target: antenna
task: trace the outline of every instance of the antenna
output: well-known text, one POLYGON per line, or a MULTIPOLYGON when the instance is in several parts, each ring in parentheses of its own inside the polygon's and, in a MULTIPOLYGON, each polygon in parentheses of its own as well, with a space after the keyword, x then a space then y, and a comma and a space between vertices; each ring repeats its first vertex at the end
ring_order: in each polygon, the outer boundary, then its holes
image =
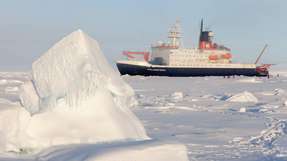
POLYGON ((255 62, 256 65, 259 61, 261 57, 265 51, 268 46, 266 43, 265 45, 257 58, 255 62))
POLYGON ((201 19, 201 21, 200 32, 204 31, 203 30, 203 19, 201 19))

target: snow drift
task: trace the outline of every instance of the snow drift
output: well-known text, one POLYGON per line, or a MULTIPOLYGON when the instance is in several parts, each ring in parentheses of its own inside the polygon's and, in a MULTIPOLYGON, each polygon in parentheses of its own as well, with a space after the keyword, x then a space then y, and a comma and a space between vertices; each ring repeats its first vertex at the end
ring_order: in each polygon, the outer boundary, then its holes
POLYGON ((69 145, 53 147, 49 148, 44 151, 34 155, 24 157, 19 155, 12 157, 7 156, 4 158, 0 156, 0 160, 11 161, 74 161, 135 161, 188 161, 188 157, 186 154, 187 150, 185 146, 172 142, 166 142, 151 140, 147 140, 143 141, 117 142, 106 144, 89 144, 73 145, 69 145))
POLYGON ((258 102, 258 99, 251 93, 247 91, 244 91, 244 92, 236 94, 232 96, 227 99, 226 100, 226 101, 233 102, 254 102, 254 103, 258 102))
POLYGON ((144 128, 140 122, 130 110, 129 107, 135 104, 134 93, 131 87, 124 82, 120 77, 109 65, 102 53, 96 40, 91 38, 80 30, 78 30, 64 38, 45 53, 37 60, 32 64, 32 80, 23 84, 20 95, 21 102, 25 109, 14 108, 1 113, 1 118, 6 118, 2 122, 0 126, 2 138, 4 138, 1 142, 4 149, 14 151, 25 149, 40 149, 54 145, 78 143, 88 143, 109 142, 117 140, 142 140, 148 138, 144 128), (10 123, 11 128, 7 127, 7 123, 10 123))
POLYGON ((242 79, 239 79, 238 82, 245 83, 263 83, 261 82, 263 81, 258 78, 246 78, 242 79))

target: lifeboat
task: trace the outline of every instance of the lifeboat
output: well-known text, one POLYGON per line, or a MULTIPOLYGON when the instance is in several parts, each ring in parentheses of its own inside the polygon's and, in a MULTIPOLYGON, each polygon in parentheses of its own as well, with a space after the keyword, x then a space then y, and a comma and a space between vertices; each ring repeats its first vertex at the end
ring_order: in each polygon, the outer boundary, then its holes
POLYGON ((233 56, 229 53, 228 53, 221 55, 221 58, 226 59, 231 59, 232 57, 233 56))
POLYGON ((216 55, 211 55, 207 58, 209 58, 209 60, 216 61, 214 60, 218 60, 218 56, 216 55))

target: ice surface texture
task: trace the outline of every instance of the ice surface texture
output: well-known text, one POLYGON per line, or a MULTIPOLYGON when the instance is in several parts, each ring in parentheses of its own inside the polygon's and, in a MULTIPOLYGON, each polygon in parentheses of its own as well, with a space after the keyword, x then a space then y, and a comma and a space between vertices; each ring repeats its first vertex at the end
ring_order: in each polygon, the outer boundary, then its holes
MULTIPOLYGON (((32 78, 31 82, 27 82, 22 86, 20 96, 22 104, 26 110, 16 109, 27 123, 27 125, 15 126, 15 131, 21 127, 21 133, 16 132, 11 139, 18 140, 14 145, 14 149, 27 148, 39 148, 62 144, 100 142, 108 142, 118 140, 142 140, 148 138, 142 125, 129 108, 136 103, 134 95, 133 89, 120 78, 119 74, 112 69, 104 57, 96 40, 93 39, 80 30, 72 33, 61 40, 34 62, 32 66, 32 78)), ((8 132, 6 135, 10 137, 8 132)))
POLYGON ((247 91, 244 91, 244 92, 236 94, 227 99, 227 101, 232 102, 256 102, 254 103, 258 102, 258 99, 251 93, 247 91))
POLYGON ((40 109, 43 110, 49 109, 56 107, 57 103, 63 99, 65 100, 65 104, 70 108, 82 108, 78 106, 81 102, 93 96, 100 89, 107 89, 116 100, 115 100, 118 106, 124 105, 129 106, 134 103, 133 97, 134 93, 130 86, 126 84, 110 66, 103 55, 97 42, 97 41, 91 38, 80 30, 78 30, 63 39, 55 45, 33 63, 32 68, 33 79, 37 92, 40 97, 40 109), (122 99, 116 99, 120 97, 122 99))
POLYGON ((272 144, 281 136, 287 134, 287 121, 285 120, 279 120, 274 123, 267 129, 261 132, 261 133, 259 136, 253 137, 249 140, 250 144, 257 145, 262 145, 262 147, 270 149, 272 149, 274 145, 272 144))
POLYGON ((26 81, 21 87, 19 94, 20 99, 22 106, 32 114, 36 113, 40 111, 39 102, 39 97, 32 81, 26 81))

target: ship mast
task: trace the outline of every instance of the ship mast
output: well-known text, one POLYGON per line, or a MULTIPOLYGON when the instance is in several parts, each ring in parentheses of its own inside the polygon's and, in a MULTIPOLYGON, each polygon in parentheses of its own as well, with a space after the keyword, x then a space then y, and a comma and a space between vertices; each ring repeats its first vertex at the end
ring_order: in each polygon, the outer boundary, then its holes
POLYGON ((200 30, 199 40, 198 44, 198 48, 200 48, 200 44, 202 39, 203 25, 203 19, 201 19, 200 30))
POLYGON ((170 40, 170 45, 174 47, 179 47, 181 44, 180 37, 181 39, 181 31, 180 22, 178 19, 175 24, 170 28, 168 37, 170 40))

